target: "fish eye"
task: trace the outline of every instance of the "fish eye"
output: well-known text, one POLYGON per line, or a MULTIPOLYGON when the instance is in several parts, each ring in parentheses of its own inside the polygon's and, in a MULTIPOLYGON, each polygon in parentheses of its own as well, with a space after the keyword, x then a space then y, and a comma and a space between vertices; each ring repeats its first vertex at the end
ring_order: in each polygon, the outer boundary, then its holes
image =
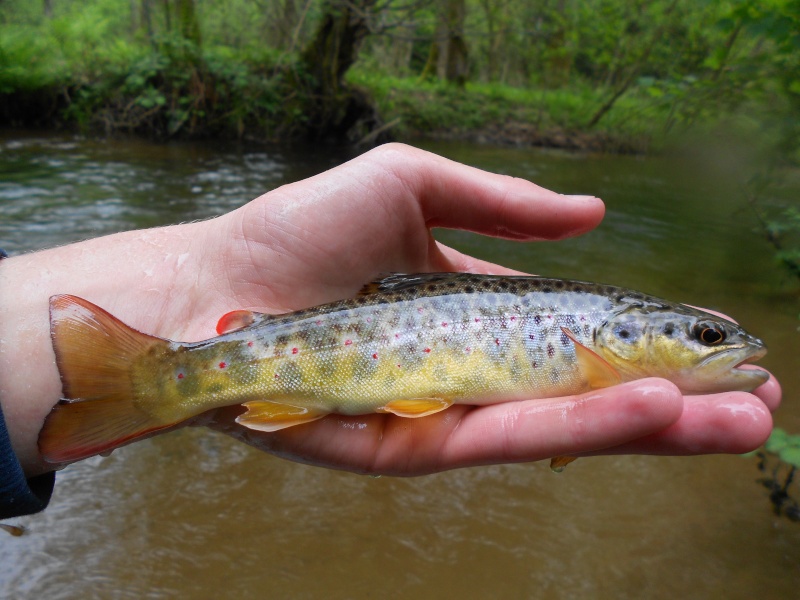
POLYGON ((716 323, 705 321, 701 321, 694 325, 693 330, 694 336, 703 344, 711 346, 719 344, 725 340, 726 336, 725 329, 720 325, 716 323))

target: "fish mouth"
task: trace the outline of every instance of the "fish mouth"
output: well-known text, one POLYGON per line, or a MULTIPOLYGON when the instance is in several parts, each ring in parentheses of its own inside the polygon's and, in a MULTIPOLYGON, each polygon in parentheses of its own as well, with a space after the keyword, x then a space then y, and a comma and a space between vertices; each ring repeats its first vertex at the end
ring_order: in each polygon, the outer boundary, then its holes
POLYGON ((730 390, 751 391, 768 380, 769 374, 763 370, 749 366, 764 357, 767 352, 766 347, 761 343, 757 345, 747 344, 725 349, 704 359, 697 367, 713 372, 713 381, 712 388, 717 388, 721 391, 730 390))

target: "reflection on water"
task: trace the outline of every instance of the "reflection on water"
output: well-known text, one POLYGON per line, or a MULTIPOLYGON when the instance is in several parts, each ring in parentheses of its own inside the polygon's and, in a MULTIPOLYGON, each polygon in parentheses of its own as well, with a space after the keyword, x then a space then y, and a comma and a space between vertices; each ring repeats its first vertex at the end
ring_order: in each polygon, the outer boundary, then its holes
MULTIPOLYGON (((290 597, 294 598, 451 597, 777 598, 794 596, 800 584, 800 526, 773 517, 752 461, 723 456, 689 458, 613 457, 581 460, 557 477, 544 464, 508 465, 461 470, 417 479, 370 478, 299 465, 260 454, 229 439, 204 430, 181 430, 72 466, 60 473, 53 503, 44 514, 15 520, 30 529, 21 539, 0 534, 0 596, 35 598, 290 597)), ((739 182, 730 171, 676 160, 611 157, 431 144, 435 151, 481 167, 531 179, 561 192, 599 194, 608 204, 607 220, 599 230, 577 240, 532 246, 492 240, 459 232, 440 232, 440 239, 487 259, 532 272, 619 283, 678 300, 725 309, 766 340, 771 351, 765 362, 786 383, 786 402, 776 421, 788 430, 800 431, 798 402, 796 295, 772 262, 770 249, 753 231, 753 218, 741 208, 739 182)), ((211 217, 232 209, 267 190, 334 165, 343 155, 209 144, 151 145, 141 141, 109 142, 30 136, 0 138, 0 245, 15 253, 126 229, 211 217)))

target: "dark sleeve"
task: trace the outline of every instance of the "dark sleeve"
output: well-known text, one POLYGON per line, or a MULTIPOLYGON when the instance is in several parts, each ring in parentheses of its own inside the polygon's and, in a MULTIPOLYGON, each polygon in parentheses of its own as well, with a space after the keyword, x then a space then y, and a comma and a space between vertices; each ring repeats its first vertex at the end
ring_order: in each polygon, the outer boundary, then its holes
POLYGON ((11 445, 1 407, 0 408, 0 519, 15 517, 38 512, 44 509, 49 502, 53 490, 55 479, 55 471, 29 479, 25 478, 24 473, 11 445))

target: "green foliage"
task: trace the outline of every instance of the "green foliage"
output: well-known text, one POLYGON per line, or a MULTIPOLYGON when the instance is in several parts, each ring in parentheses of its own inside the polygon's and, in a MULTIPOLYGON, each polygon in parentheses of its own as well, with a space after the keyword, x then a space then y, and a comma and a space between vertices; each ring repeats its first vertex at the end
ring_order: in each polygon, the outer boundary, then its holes
POLYGON ((759 458, 758 469, 766 475, 758 481, 769 490, 769 497, 776 515, 783 515, 794 521, 800 522, 800 502, 792 495, 793 491, 792 486, 795 475, 800 467, 800 435, 787 433, 784 429, 775 428, 762 449, 753 453, 759 458))
MULTIPOLYGON (((418 79, 440 37, 447 1, 426 3, 387 0, 370 12, 370 32, 350 80, 376 94, 386 121, 400 116, 407 131, 437 131, 508 127, 512 119, 542 130, 560 128, 572 135, 583 132, 590 122, 595 136, 633 140, 659 140, 671 132, 737 120, 754 122, 753 132, 777 148, 788 161, 800 162, 800 0, 728 0, 721 2, 686 0, 467 0, 464 35, 469 54, 469 86, 461 93, 449 89, 434 73, 424 83, 418 79)), ((132 125, 133 109, 113 120, 110 114, 130 105, 148 114, 141 128, 181 122, 178 132, 199 131, 205 123, 211 130, 302 116, 309 104, 303 97, 295 59, 311 38, 326 7, 339 0, 54 0, 51 15, 43 14, 44 2, 5 0, 0 5, 0 91, 19 104, 20 94, 43 93, 57 99, 66 117, 82 124, 132 125), (176 100, 175 94, 196 95, 188 100, 176 100)))
POLYGON ((786 463, 796 468, 800 468, 800 435, 787 433, 784 429, 775 428, 772 432, 764 447, 767 452, 776 456, 786 463))

